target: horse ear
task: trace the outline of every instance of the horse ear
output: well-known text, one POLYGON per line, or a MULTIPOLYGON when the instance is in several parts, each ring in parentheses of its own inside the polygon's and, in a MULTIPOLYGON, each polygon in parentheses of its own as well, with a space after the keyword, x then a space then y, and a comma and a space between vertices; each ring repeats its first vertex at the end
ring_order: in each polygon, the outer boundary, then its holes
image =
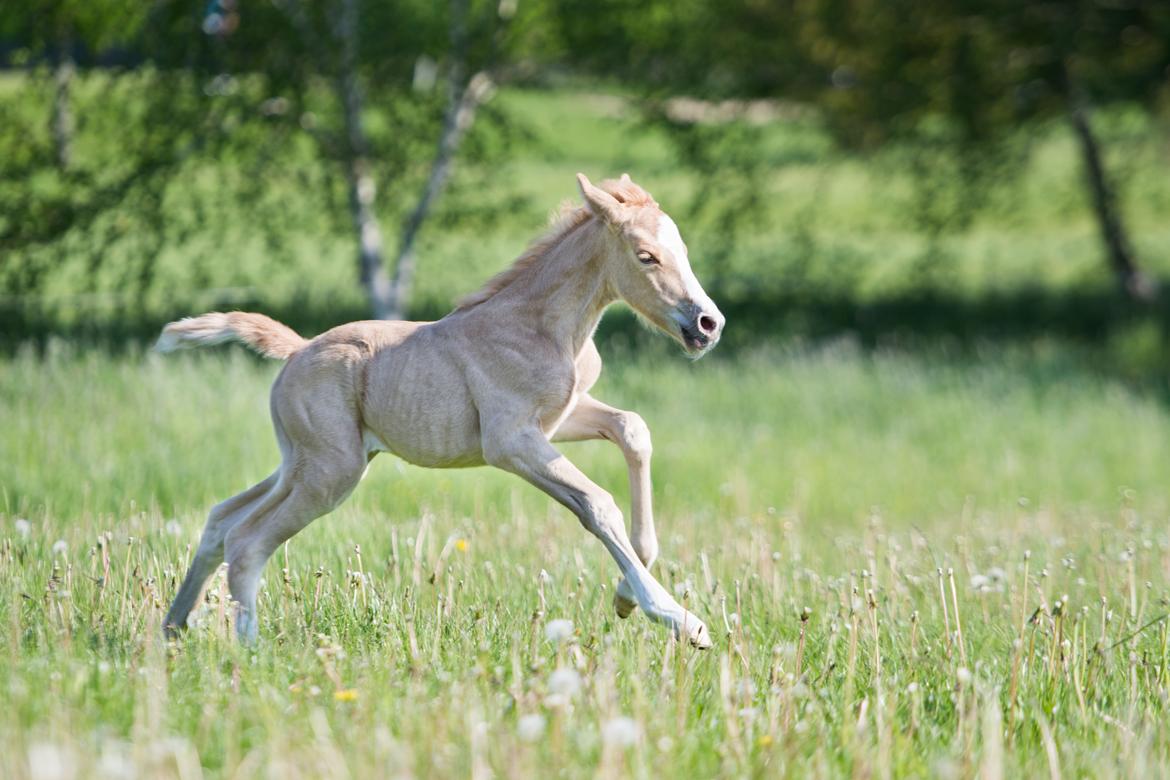
POLYGON ((610 194, 593 185, 583 173, 577 173, 577 179, 580 191, 587 205, 594 214, 609 223, 617 223, 621 217, 621 204, 610 194))
POLYGON ((620 182, 623 184, 632 184, 632 180, 627 172, 623 172, 620 176, 620 182))

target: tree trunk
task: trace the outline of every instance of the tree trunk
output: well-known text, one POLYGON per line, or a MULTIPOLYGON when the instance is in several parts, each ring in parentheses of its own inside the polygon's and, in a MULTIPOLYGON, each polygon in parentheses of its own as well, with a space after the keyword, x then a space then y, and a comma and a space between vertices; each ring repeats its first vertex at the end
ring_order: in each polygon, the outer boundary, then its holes
POLYGON ((72 55, 70 39, 66 36, 60 41, 53 74, 54 88, 51 121, 51 133, 53 141, 56 164, 60 171, 66 171, 72 166, 74 121, 70 100, 70 91, 75 71, 75 65, 72 55))
POLYGON ((479 72, 453 96, 445 119, 436 154, 428 179, 418 202, 403 225, 394 277, 391 283, 391 319, 402 319, 406 316, 415 267, 414 243, 418 233, 446 184, 453 170, 456 154, 466 132, 474 120, 475 113, 485 97, 493 89, 493 82, 485 72, 479 72))
MULTIPOLYGON (((417 235, 450 178, 459 146, 474 121, 477 110, 490 96, 496 86, 488 70, 481 70, 465 81, 467 53, 467 33, 466 28, 467 0, 452 0, 450 34, 452 57, 449 78, 449 101, 431 170, 418 202, 403 224, 393 280, 391 284, 392 318, 403 319, 407 313, 416 263, 414 246, 417 235)), ((502 34, 504 26, 515 12, 514 4, 507 7, 501 4, 500 16, 503 22, 496 33, 497 40, 502 34)))
POLYGON ((1146 302, 1153 300, 1157 295, 1157 283, 1137 267, 1126 231, 1117 204, 1115 194, 1107 179, 1098 142, 1092 131, 1087 110, 1074 95, 1070 99, 1069 118, 1079 141, 1087 182, 1091 190, 1094 208, 1111 269, 1124 293, 1134 300, 1146 302))
POLYGON ((374 206, 376 198, 376 184, 369 170, 369 143, 362 123, 363 97, 357 71, 357 63, 359 0, 343 0, 336 30, 341 44, 341 59, 338 81, 339 96, 343 107, 345 130, 345 170, 351 215, 358 244, 358 255, 361 280, 367 292, 373 316, 379 319, 389 319, 393 310, 391 284, 383 263, 383 241, 374 206))

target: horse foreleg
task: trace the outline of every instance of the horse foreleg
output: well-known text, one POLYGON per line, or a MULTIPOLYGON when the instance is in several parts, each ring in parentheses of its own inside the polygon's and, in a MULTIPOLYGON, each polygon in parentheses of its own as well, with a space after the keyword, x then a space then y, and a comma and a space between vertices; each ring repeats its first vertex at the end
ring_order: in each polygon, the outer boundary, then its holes
MULTIPOLYGON (((578 441, 604 439, 612 442, 620 448, 627 462, 631 499, 631 543, 638 557, 648 569, 656 559, 659 549, 653 516, 651 475, 650 466, 652 447, 649 429, 639 414, 611 407, 587 395, 583 395, 574 409, 554 435, 553 441, 578 441)), ((614 600, 614 606, 619 617, 627 618, 637 605, 633 591, 628 581, 624 577, 619 584, 614 600)))
POLYGON ((712 644, 704 623, 682 607, 651 574, 634 549, 626 532, 621 512, 611 495, 594 483, 550 444, 541 431, 534 427, 501 432, 486 430, 483 445, 485 460, 490 464, 521 476, 573 511, 584 527, 602 542, 618 565, 638 605, 651 619, 669 626, 678 638, 686 637, 696 647, 707 648, 712 644))

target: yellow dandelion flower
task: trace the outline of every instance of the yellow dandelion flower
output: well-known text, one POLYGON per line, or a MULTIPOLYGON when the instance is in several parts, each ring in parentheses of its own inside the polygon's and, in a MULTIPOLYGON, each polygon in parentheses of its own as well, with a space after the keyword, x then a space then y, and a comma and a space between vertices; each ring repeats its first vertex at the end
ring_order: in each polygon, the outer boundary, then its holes
POLYGON ((466 552, 469 547, 469 542, 465 539, 461 538, 456 540, 455 545, 456 549, 460 552, 466 552))
POLYGON ((762 748, 766 748, 770 746, 773 742, 773 737, 769 734, 764 734, 759 737, 757 741, 757 745, 762 748))
POLYGON ((349 702, 356 701, 359 697, 358 691, 354 689, 340 689, 334 692, 334 699, 343 702, 349 702))

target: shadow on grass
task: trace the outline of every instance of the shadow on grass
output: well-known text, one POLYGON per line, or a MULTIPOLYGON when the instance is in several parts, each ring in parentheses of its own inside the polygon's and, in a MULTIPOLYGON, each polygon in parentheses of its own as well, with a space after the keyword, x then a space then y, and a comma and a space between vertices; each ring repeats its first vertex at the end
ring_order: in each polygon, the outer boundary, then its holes
MULTIPOLYGON (((725 355, 764 344, 797 339, 814 342, 848 336, 866 348, 935 349, 960 350, 994 344, 1055 342, 1086 350, 1099 368, 1135 379, 1159 379, 1170 375, 1170 296, 1150 305, 1138 305, 1107 288, 1054 292, 1036 287, 971 298, 936 290, 924 290, 864 301, 831 293, 714 295, 729 320, 720 352, 725 355)), ((43 349, 56 338, 117 351, 151 344, 165 322, 199 311, 228 307, 214 305, 197 309, 176 306, 174 313, 136 313, 132 311, 91 317, 82 311, 41 310, 34 307, 0 307, 0 352, 10 353, 19 347, 43 349)), ((306 334, 319 333, 343 322, 368 318, 360 304, 327 308, 295 299, 276 304, 263 301, 233 301, 230 307, 264 312, 306 334)), ((598 335, 608 342, 642 347, 647 336, 628 310, 616 309, 603 320, 598 335)), ((449 309, 431 306, 413 311, 413 318, 427 320, 441 318, 449 309)))

